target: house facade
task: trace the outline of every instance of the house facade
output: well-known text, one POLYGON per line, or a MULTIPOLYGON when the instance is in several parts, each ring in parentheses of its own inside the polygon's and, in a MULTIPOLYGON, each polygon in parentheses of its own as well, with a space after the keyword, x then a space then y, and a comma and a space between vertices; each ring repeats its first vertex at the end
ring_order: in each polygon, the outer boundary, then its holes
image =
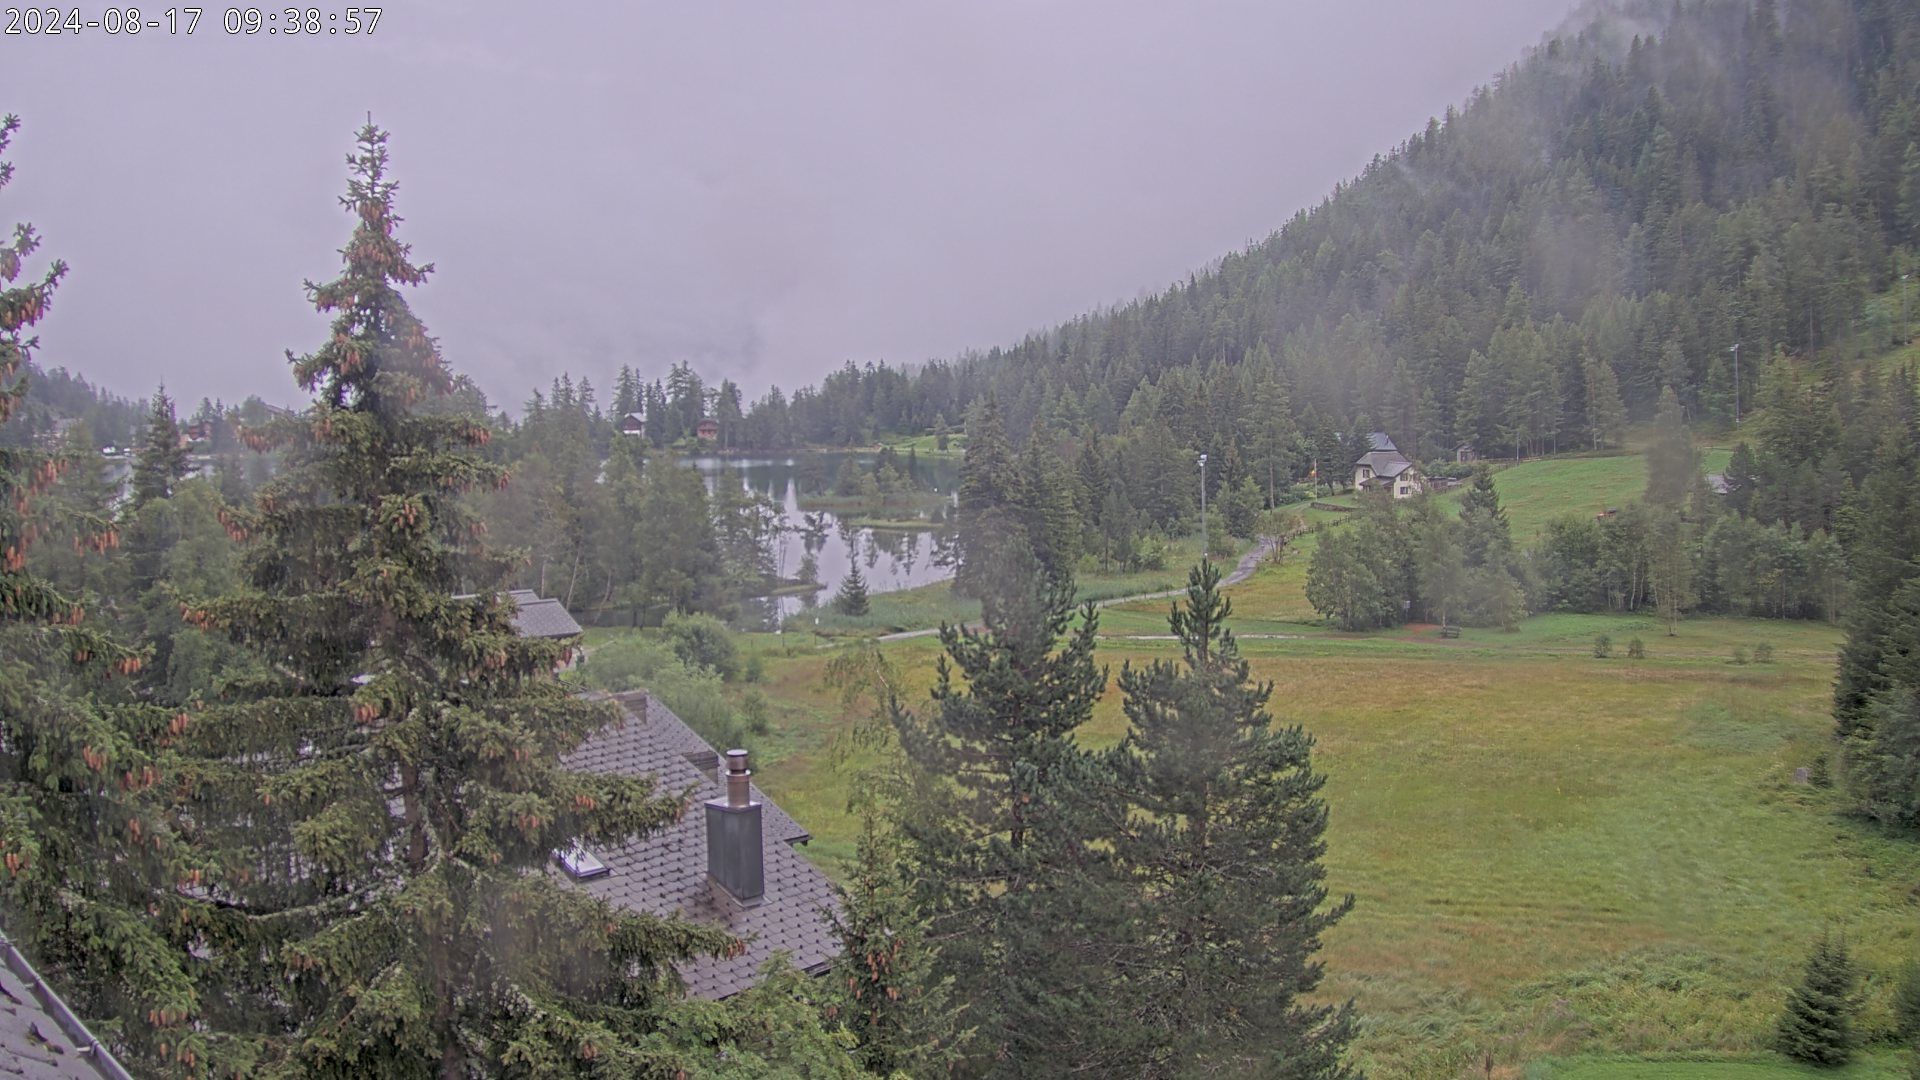
POLYGON ((717 421, 710 418, 701 420, 696 427, 696 434, 699 440, 706 442, 714 442, 719 438, 720 426, 717 421))
POLYGON ((1369 435, 1370 450, 1355 462, 1353 485, 1357 492, 1387 491, 1396 499, 1411 498, 1424 493, 1427 488, 1425 479, 1416 465, 1397 449, 1390 437, 1381 431, 1369 435))

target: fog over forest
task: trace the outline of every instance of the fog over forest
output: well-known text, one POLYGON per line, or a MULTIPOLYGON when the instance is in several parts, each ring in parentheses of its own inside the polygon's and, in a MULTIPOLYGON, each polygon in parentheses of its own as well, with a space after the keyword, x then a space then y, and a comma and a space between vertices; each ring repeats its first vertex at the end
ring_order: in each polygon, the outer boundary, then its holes
POLYGON ((629 362, 651 379, 683 359, 754 394, 773 382, 791 390, 847 360, 909 362, 999 344, 1087 309, 1153 290, 1270 231, 1518 56, 1565 16, 1569 0, 1154 4, 996 0, 943 7, 834 3, 775 10, 751 3, 598 5, 575 9, 417 2, 390 8, 370 39, 227 37, 211 7, 192 39, 69 37, 8 49, 9 107, 30 121, 18 145, 39 167, 22 171, 13 193, 76 274, 46 328, 60 343, 41 360, 82 369, 117 392, 139 397, 164 377, 180 399, 287 396, 280 350, 305 342, 312 326, 299 283, 328 275, 341 221, 333 202, 341 145, 368 114, 394 133, 410 242, 441 271, 419 305, 453 362, 505 406, 564 370, 610 371, 629 362))

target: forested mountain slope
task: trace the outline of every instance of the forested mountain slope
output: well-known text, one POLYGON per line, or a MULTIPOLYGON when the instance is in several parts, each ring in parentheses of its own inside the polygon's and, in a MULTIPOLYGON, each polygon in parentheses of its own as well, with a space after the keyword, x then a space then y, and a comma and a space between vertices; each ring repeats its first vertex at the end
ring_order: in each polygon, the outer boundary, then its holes
POLYGON ((875 433, 921 431, 963 415, 974 398, 993 391, 1018 438, 1036 421, 1054 430, 1117 432, 1160 421, 1179 443, 1302 474, 1318 433, 1371 422, 1425 458, 1467 440, 1492 453, 1534 452, 1610 441, 1626 415, 1650 416, 1662 386, 1673 385, 1692 416, 1732 416, 1734 343, 1742 346, 1741 397, 1751 401, 1764 359, 1777 349, 1829 356, 1882 347, 1900 323, 1896 306, 1864 302, 1899 277, 1897 248, 1914 242, 1920 216, 1920 10, 1900 0, 1659 0, 1591 5, 1531 55, 1262 242, 1153 297, 1078 318, 1007 348, 911 370, 849 367, 789 400, 776 392, 747 411, 741 443, 852 442, 875 433), (1293 422, 1291 431, 1267 431, 1276 410, 1293 422))

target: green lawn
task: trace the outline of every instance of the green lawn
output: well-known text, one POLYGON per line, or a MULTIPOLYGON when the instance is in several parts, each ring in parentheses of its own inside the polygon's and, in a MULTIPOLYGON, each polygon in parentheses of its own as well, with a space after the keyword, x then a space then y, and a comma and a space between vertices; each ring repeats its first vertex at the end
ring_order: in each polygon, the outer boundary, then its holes
MULTIPOLYGON (((1639 453, 1622 453, 1609 456, 1544 458, 1496 468, 1494 475, 1495 487, 1508 514, 1514 540, 1522 548, 1532 543, 1552 520, 1570 515, 1593 516, 1611 508, 1620 508, 1638 499, 1646 484, 1645 461, 1639 453)), ((1731 454, 1731 447, 1702 446, 1703 469, 1708 473, 1723 471, 1731 454)), ((1457 502, 1465 488, 1459 488, 1443 497, 1457 502)))
POLYGON ((1527 1071, 1527 1080, 1814 1080, 1902 1080, 1911 1075, 1896 1055, 1883 1055, 1858 1061, 1844 1068, 1830 1069, 1776 1062, 1600 1061, 1544 1062, 1527 1071))
MULTIPOLYGON (((1339 634, 1266 615, 1265 601, 1288 596, 1299 554, 1232 590, 1255 677, 1276 681, 1275 713, 1314 732, 1331 812, 1327 865, 1333 890, 1356 895, 1356 912, 1327 938, 1328 995, 1355 999, 1365 1017, 1357 1058, 1374 1078, 1477 1075, 1490 1054, 1504 1077, 1548 1055, 1708 1053, 1738 1058, 1762 1053, 1785 987, 1821 927, 1842 929, 1869 972, 1866 1030, 1886 1029, 1891 968, 1920 945, 1913 883, 1920 880, 1920 848, 1887 840, 1840 815, 1839 795, 1796 778, 1825 751, 1835 630, 1825 625, 1732 619, 1688 620, 1671 639, 1649 618, 1556 615, 1529 619, 1518 633, 1476 631, 1448 640, 1416 627, 1365 635, 1339 634), (1589 644, 1595 632, 1646 641, 1647 660, 1592 659, 1589 644), (1774 663, 1734 665, 1732 652, 1772 643, 1774 663)), ((844 871, 858 823, 847 804, 880 760, 860 718, 820 684, 834 647, 802 647, 792 634, 766 657, 765 686, 781 737, 759 771, 765 789, 818 836, 808 852, 832 873, 844 871)), ((1175 656, 1173 643, 1138 636, 1163 632, 1164 602, 1103 612, 1102 663, 1175 656)), ((938 642, 920 639, 887 645, 911 703, 924 704, 938 642)), ((1081 735, 1091 745, 1112 745, 1125 731, 1117 690, 1110 689, 1081 735)), ((1744 1076, 1734 1073, 1617 1073, 1622 1076, 1744 1076)))

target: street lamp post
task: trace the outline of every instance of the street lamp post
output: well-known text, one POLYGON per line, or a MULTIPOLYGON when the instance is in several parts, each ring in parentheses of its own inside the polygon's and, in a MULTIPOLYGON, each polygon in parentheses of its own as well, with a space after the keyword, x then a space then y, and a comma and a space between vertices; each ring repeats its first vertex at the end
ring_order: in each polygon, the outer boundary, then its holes
POLYGON ((1740 343, 1736 342, 1731 349, 1734 360, 1734 396, 1736 429, 1741 425, 1741 386, 1739 356, 1740 350, 1740 343))
POLYGON ((1206 473, 1206 468, 1208 457, 1207 453, 1199 453, 1198 458, 1198 466, 1200 471, 1201 481, 1200 497, 1201 501, 1201 517, 1203 553, 1204 558, 1208 541, 1208 536, 1206 522, 1206 500, 1207 496, 1206 473))

